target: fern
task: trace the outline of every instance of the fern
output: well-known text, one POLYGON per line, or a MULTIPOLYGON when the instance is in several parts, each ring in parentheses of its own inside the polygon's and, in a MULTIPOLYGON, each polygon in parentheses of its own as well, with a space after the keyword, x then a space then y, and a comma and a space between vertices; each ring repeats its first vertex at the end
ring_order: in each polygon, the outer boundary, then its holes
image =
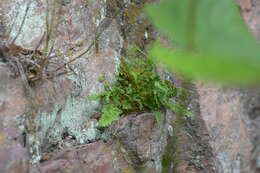
POLYGON ((116 82, 112 84, 106 84, 105 88, 105 92, 97 95, 92 95, 89 99, 93 100, 101 99, 104 105, 102 111, 102 115, 99 121, 99 125, 103 127, 110 125, 114 121, 119 119, 123 115, 140 112, 147 111, 152 111, 157 121, 159 122, 162 120, 163 110, 167 108, 177 113, 188 115, 192 115, 178 104, 170 101, 170 98, 173 98, 177 96, 178 92, 177 88, 172 85, 169 81, 162 81, 158 75, 154 71, 154 67, 151 61, 144 59, 128 59, 122 60, 119 71, 118 75, 116 77, 116 82))

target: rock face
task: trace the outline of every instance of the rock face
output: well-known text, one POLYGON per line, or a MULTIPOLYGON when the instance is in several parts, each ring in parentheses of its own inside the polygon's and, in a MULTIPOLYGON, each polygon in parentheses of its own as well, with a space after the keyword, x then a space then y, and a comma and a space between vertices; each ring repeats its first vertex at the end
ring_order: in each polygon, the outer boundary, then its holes
POLYGON ((56 173, 65 172, 86 172, 105 173, 103 172, 110 173, 123 173, 134 172, 134 170, 131 166, 127 161, 129 158, 124 153, 122 154, 124 150, 117 144, 106 144, 102 142, 96 142, 91 144, 80 146, 76 148, 68 150, 64 150, 57 153, 51 153, 55 155, 51 160, 41 163, 38 168, 33 170, 32 172, 56 173))
MULTIPOLYGON (((93 118, 95 114, 100 113, 101 104, 97 101, 90 101, 85 98, 91 95, 103 91, 104 83, 100 80, 101 76, 110 82, 114 82, 114 75, 118 68, 124 41, 122 35, 127 39, 126 34, 131 31, 133 37, 134 30, 138 29, 139 36, 134 39, 141 39, 145 37, 148 22, 139 27, 144 19, 143 15, 134 29, 130 29, 130 23, 122 22, 121 16, 116 16, 110 6, 113 0, 102 0, 98 1, 92 0, 39 0, 35 1, 27 0, 2 0, 0 4, 1 21, 0 26, 0 147, 0 172, 39 172, 43 173, 68 172, 122 173, 143 172, 161 172, 161 154, 166 144, 166 132, 162 133, 151 114, 145 114, 135 119, 131 116, 124 120, 126 127, 120 126, 119 138, 122 143, 117 140, 109 140, 109 144, 99 141, 108 137, 97 126, 97 120, 93 118), (128 25, 128 30, 122 33, 124 25, 128 25), (135 154, 133 159, 130 153, 135 154)), ((117 1, 117 5, 126 8, 130 2, 117 1)), ((133 24, 135 19, 131 19, 133 24)))
POLYGON ((258 171, 257 163, 259 159, 259 131, 260 133, 258 110, 259 104, 259 92, 250 90, 233 89, 214 86, 212 85, 198 84, 197 87, 199 96, 200 110, 200 114, 205 123, 210 135, 210 143, 217 160, 217 169, 221 172, 233 173, 234 172, 248 172, 253 173, 258 171))
POLYGON ((212 86, 199 85, 198 87, 201 115, 206 124, 209 131, 210 139, 211 137, 210 143, 212 147, 215 152, 217 160, 219 161, 218 168, 220 172, 240 172, 242 168, 248 171, 247 167, 250 165, 250 151, 252 147, 252 143, 250 143, 248 132, 243 121, 242 107, 243 107, 240 96, 240 92, 235 90, 219 88, 212 86))
MULTIPOLYGON (((105 131, 97 127, 96 115, 100 113, 101 105, 98 101, 90 101, 86 99, 89 95, 101 92, 105 84, 99 79, 104 77, 110 82, 114 82, 114 75, 118 68, 121 56, 131 45, 135 44, 142 48, 151 41, 154 33, 151 26, 141 13, 141 5, 151 0, 133 1, 109 0, 47 0, 10 0, 1 0, 0 6, 0 172, 7 173, 29 172, 42 173, 71 172, 104 173, 143 173, 178 172, 233 173, 246 172, 251 173, 258 172, 260 168, 260 118, 259 114, 260 96, 259 91, 236 89, 229 89, 214 85, 196 83, 197 96, 191 94, 190 103, 188 107, 201 116, 197 118, 183 119, 179 129, 175 114, 166 113, 166 123, 162 126, 157 125, 152 113, 141 113, 137 115, 129 115, 114 123, 105 131), (176 163, 172 156, 180 156, 179 167, 175 168, 176 163), (181 146, 176 149, 176 145, 181 146)), ((240 1, 245 19, 254 33, 259 37, 259 1, 240 1)), ((171 78, 175 77, 162 72, 163 78, 171 78)))
POLYGON ((23 94, 23 90, 20 86, 23 84, 20 79, 10 79, 10 70, 4 64, 0 64, 0 74, 1 78, 0 83, 0 139, 0 172, 16 172, 18 169, 22 172, 28 172, 28 164, 29 154, 24 146, 24 138, 20 129, 19 128, 21 124, 16 122, 16 119, 23 115, 25 110, 26 100, 23 94))
POLYGON ((59 149, 43 156, 46 161, 41 162, 38 168, 34 168, 33 172, 36 172, 40 170, 47 173, 68 171, 69 172, 85 172, 128 173, 128 172, 132 173, 136 172, 141 173, 154 173, 161 172, 161 163, 162 157, 161 153, 163 152, 166 141, 165 135, 161 133, 160 129, 156 123, 154 116, 150 113, 144 113, 137 115, 129 115, 116 122, 114 122, 112 126, 107 129, 107 133, 112 133, 112 138, 106 143, 100 141, 89 144, 80 145, 66 149, 59 149))
POLYGON ((125 148, 128 152, 131 157, 131 160, 134 164, 138 172, 149 172, 153 173, 159 172, 163 169, 161 167, 162 153, 164 152, 164 148, 166 144, 166 138, 165 134, 161 130, 154 117, 151 113, 144 113, 137 115, 130 115, 123 118, 113 124, 109 129, 112 130, 115 137, 125 148))
MULTIPOLYGON (((100 32, 99 40, 95 40, 97 36, 97 29, 101 30, 99 26, 106 17, 106 1, 48 1, 44 1, 14 0, 12 1, 1 1, 1 44, 0 84, 0 97, 1 141, 11 144, 6 146, 12 147, 13 137, 16 141, 17 149, 12 151, 21 150, 19 156, 12 156, 9 161, 23 159, 28 159, 25 144, 31 156, 31 162, 36 163, 41 160, 41 153, 45 152, 50 149, 52 145, 64 145, 59 143, 66 136, 71 136, 76 139, 75 145, 80 144, 99 139, 100 135, 99 131, 96 127, 96 121, 88 119, 94 114, 100 110, 100 103, 96 101, 89 101, 85 98, 90 95, 103 91, 103 83, 99 81, 99 77, 104 77, 109 81, 113 81, 113 75, 117 70, 120 60, 120 51, 122 44, 122 40, 117 23, 111 19, 106 25, 102 25, 103 33, 100 32), (47 62, 44 67, 41 80, 31 81, 29 76, 33 76, 38 72, 26 71, 26 67, 40 65, 35 63, 47 62), (68 62, 75 58, 79 60, 63 65, 68 62), (43 55, 38 57, 34 54, 36 51, 43 55), (95 46, 90 47, 95 42, 95 46), (9 130, 13 133, 11 136, 9 130), (29 62, 22 61, 23 59, 29 62)), ((7 154, 1 151, 1 159, 7 154)))

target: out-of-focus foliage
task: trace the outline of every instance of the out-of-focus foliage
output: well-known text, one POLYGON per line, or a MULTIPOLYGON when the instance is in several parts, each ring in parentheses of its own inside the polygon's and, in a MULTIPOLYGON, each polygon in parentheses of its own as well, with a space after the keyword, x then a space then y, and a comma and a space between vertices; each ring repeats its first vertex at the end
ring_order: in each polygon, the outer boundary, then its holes
POLYGON ((160 3, 152 4, 146 8, 146 12, 158 29, 168 37, 173 45, 166 47, 157 42, 150 51, 150 55, 154 60, 162 63, 172 71, 184 74, 184 76, 200 79, 222 82, 222 83, 246 85, 258 83, 260 80, 260 47, 258 43, 253 37, 246 27, 236 4, 231 0, 162 0, 160 3), (172 47, 174 44, 174 50, 172 47))

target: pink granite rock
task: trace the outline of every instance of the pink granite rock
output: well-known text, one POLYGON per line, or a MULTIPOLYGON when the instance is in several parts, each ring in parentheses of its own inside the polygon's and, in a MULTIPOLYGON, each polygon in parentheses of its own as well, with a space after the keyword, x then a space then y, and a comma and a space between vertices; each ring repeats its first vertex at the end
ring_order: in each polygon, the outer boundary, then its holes
MULTIPOLYGON (((20 152, 24 159, 28 160, 29 154, 32 162, 37 163, 41 158, 41 152, 48 150, 50 146, 60 144, 66 133, 76 139, 75 145, 98 139, 99 131, 96 127, 95 122, 89 122, 89 118, 100 109, 101 104, 98 102, 88 101, 85 97, 103 91, 103 83, 99 81, 100 76, 105 76, 108 81, 113 81, 113 75, 118 67, 120 60, 120 51, 122 44, 122 40, 116 20, 111 21, 104 30, 99 39, 99 51, 93 48, 81 55, 93 42, 96 36, 95 32, 103 19, 106 17, 106 1, 84 1, 80 0, 66 1, 61 1, 61 5, 54 0, 49 0, 49 17, 48 22, 46 22, 47 7, 46 0, 38 0, 34 1, 28 0, 4 0, 0 2, 0 19, 1 17, 0 29, 0 106, 1 133, 6 134, 3 136, 8 136, 6 129, 15 129, 16 140, 7 139, 7 147, 11 141, 17 145, 19 150, 25 150, 24 143, 28 144, 27 148, 30 152, 20 152), (37 62, 32 56, 32 51, 38 47, 37 53, 44 55, 46 35, 46 23, 52 24, 53 26, 49 44, 48 51, 52 50, 45 71, 44 77, 33 83, 28 91, 28 83, 22 77, 15 59, 19 60, 25 69, 24 61, 37 62), (78 56, 80 55, 79 61, 74 61, 65 65, 65 63, 78 56), (32 121, 28 124, 27 120, 29 115, 32 121), (86 129, 86 123, 90 124, 86 129)), ((10 157, 6 158, 6 162, 11 163, 15 162, 20 163, 20 157, 11 157, 12 153, 18 152, 10 148, 10 157)), ((6 157, 6 153, 1 150, 0 159, 6 157)), ((1 165, 0 169, 6 170, 6 165, 1 165)), ((27 77, 34 74, 25 73, 27 77)), ((14 166, 14 170, 19 166, 14 166)))
MULTIPOLYGON (((52 153, 55 158, 51 160, 47 161, 41 163, 38 169, 42 172, 47 173, 75 172, 94 173, 113 173, 132 172, 134 171, 127 161, 128 157, 126 155, 122 155, 120 146, 116 144, 106 144, 102 142, 96 142, 91 144, 83 146, 79 146, 76 148, 63 151, 62 150, 57 153, 52 153)), ((37 172, 37 169, 33 171, 37 172)))

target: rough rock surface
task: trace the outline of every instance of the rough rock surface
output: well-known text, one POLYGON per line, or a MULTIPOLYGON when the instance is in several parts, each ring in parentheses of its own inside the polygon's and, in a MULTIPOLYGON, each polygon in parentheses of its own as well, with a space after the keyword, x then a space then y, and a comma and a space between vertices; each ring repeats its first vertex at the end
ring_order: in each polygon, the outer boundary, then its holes
MULTIPOLYGON (((66 136, 72 136, 76 140, 75 144, 86 143, 98 139, 100 135, 99 131, 96 127, 96 121, 88 120, 91 116, 100 110, 100 103, 96 101, 88 101, 85 97, 102 91, 103 87, 103 83, 98 80, 101 76, 106 77, 108 81, 113 81, 113 75, 116 71, 118 67, 122 42, 118 27, 116 22, 112 20, 102 29, 104 30, 96 44, 99 44, 96 50, 93 48, 84 54, 76 61, 64 66, 64 63, 69 61, 77 55, 84 51, 92 44, 96 37, 96 31, 101 22, 106 16, 106 1, 61 1, 61 4, 57 4, 57 1, 49 1, 49 6, 43 1, 17 0, 10 1, 1 1, 0 5, 1 21, 1 64, 0 68, 1 74, 0 86, 1 136, 5 142, 5 136, 9 136, 8 129, 12 128, 13 133, 20 134, 19 138, 22 138, 21 150, 20 155, 27 155, 24 146, 26 144, 31 156, 31 161, 36 163, 41 160, 41 153, 46 151, 54 145, 63 146, 59 142, 66 136), (12 58, 20 60, 33 54, 31 52, 38 47, 38 51, 44 52, 46 49, 50 57, 44 73, 54 75, 54 78, 49 79, 46 77, 33 83, 28 91, 28 82, 23 77, 21 69, 15 70, 6 61, 12 58), (52 33, 50 34, 49 47, 45 45, 46 35, 46 29, 47 25, 52 25, 52 33), (16 131, 16 129, 20 124, 22 129, 16 131), (10 51, 5 51, 7 47, 10 51), (23 52, 29 52, 28 55, 23 52), (65 75, 59 74, 65 72, 65 75)), ((11 157, 10 164, 12 159, 19 159, 20 157, 11 157)), ((16 63, 17 66, 23 62, 16 63)), ((26 160, 27 157, 22 157, 26 160)))
POLYGON ((248 132, 243 121, 243 116, 241 108, 243 107, 240 97, 240 92, 235 90, 221 88, 221 87, 218 88, 215 86, 198 85, 199 100, 200 104, 201 115, 208 129, 210 137, 210 143, 213 149, 219 164, 217 164, 220 172, 225 172, 229 173, 236 172, 241 172, 244 168, 246 173, 250 170, 247 168, 250 164, 250 151, 252 148, 252 144, 249 139, 248 132))
POLYGON ((246 172, 253 173, 258 171, 259 169, 257 165, 260 156, 259 151, 259 134, 260 130, 259 123, 259 115, 258 108, 260 103, 259 100, 259 92, 251 90, 234 89, 221 87, 217 87, 216 85, 197 84, 197 88, 199 96, 200 114, 205 123, 209 133, 209 142, 213 150, 213 152, 216 158, 217 164, 216 164, 218 172, 232 173, 235 172, 246 172))
POLYGON ((166 139, 156 122, 154 116, 150 113, 144 113, 137 115, 130 115, 125 117, 118 121, 113 123, 107 131, 109 133, 113 136, 105 143, 100 141, 89 144, 80 145, 73 147, 69 147, 62 149, 58 149, 44 155, 39 167, 33 169, 33 173, 40 170, 47 173, 68 171, 69 172, 97 172, 104 173, 102 172, 111 173, 136 173, 134 172, 143 173, 156 173, 161 172, 161 153, 163 152, 166 139))
MULTIPOLYGON (((49 0, 49 16, 46 15, 48 7, 45 0, 1 0, 0 5, 0 172, 23 173, 31 172, 40 173, 75 172, 101 173, 105 172, 132 173, 155 173, 166 172, 162 164, 170 161, 168 172, 210 173, 217 172, 222 173, 257 172, 260 168, 260 118, 259 114, 260 96, 259 91, 225 88, 215 85, 196 83, 196 94, 191 94, 188 107, 201 117, 185 119, 178 125, 175 115, 167 113, 165 125, 160 128, 151 113, 145 113, 127 116, 116 122, 105 132, 97 126, 97 121, 94 115, 100 112, 101 103, 94 101, 87 101, 85 97, 103 90, 103 83, 98 79, 102 76, 112 82, 120 61, 120 55, 134 43, 143 49, 153 36, 153 29, 141 13, 140 5, 147 1, 95 0, 61 0, 59 5, 52 5, 57 0, 49 0), (29 83, 23 77, 35 77, 35 71, 23 72, 21 67, 29 67, 30 62, 24 59, 34 60, 33 54, 49 54, 49 60, 45 69, 44 76, 35 82, 29 83), (46 47, 46 26, 53 26, 48 47, 46 47), (65 64, 85 51, 94 43, 92 48, 75 61, 65 64), (167 160, 169 155, 178 156, 177 161, 173 159, 167 160), (123 10, 122 14, 115 15, 118 9, 123 10), (112 20, 103 20, 108 16, 114 16, 112 20), (103 31, 99 39, 96 39, 99 32, 103 31), (106 139, 107 144, 99 140, 106 139)), ((260 29, 258 25, 260 5, 257 0, 239 0, 243 14, 247 23, 254 33, 259 37, 260 29)), ((168 74, 163 73, 166 78, 172 78, 168 74)))
POLYGON ((28 169, 28 164, 29 154, 24 146, 24 138, 20 128, 19 127, 23 128, 16 120, 20 115, 22 116, 25 110, 26 106, 26 100, 23 94, 23 89, 19 86, 23 85, 20 79, 10 79, 10 71, 4 64, 0 64, 0 74, 1 78, 0 83, 0 172, 16 172, 19 170, 25 173, 28 169))
POLYGON ((131 160, 134 164, 136 169, 140 172, 149 172, 154 173, 162 171, 161 163, 162 157, 162 153, 164 152, 164 148, 166 144, 166 137, 165 135, 157 123, 152 113, 144 113, 136 115, 136 114, 127 116, 114 123, 109 129, 113 132, 113 136, 125 147, 131 157, 131 160))
MULTIPOLYGON (((135 19, 131 19, 132 24, 128 22, 121 16, 114 16, 113 10, 108 8, 112 0, 108 1, 104 0, 97 1, 91 0, 63 0, 59 1, 53 0, 48 1, 49 5, 43 0, 32 1, 28 0, 2 0, 0 4, 1 21, 0 26, 0 119, 0 161, 0 172, 39 172, 43 173, 60 172, 114 172, 127 173, 138 172, 138 165, 142 164, 142 172, 161 172, 161 155, 165 142, 165 131, 162 136, 159 126, 155 126, 154 118, 149 114, 145 114, 133 121, 135 126, 120 134, 125 145, 118 143, 118 140, 111 140, 109 145, 97 140, 108 137, 97 127, 97 120, 92 118, 95 114, 100 113, 101 104, 96 101, 88 101, 85 97, 102 91, 104 83, 99 78, 104 77, 110 82, 114 81, 113 75, 117 70, 120 60, 122 47, 129 48, 123 44, 123 38, 128 39, 127 35, 130 31, 135 43, 139 39, 143 47, 148 38, 144 33, 150 26, 149 22, 144 22, 144 15, 139 18, 139 22, 135 24, 135 19), (46 65, 40 75, 31 67, 36 67, 46 65), (129 148, 135 149, 135 159, 131 158, 129 148), (125 25, 132 29, 123 32, 125 25), (139 36, 133 35, 136 29, 139 36), (41 60, 47 57, 47 61, 41 60), (132 136, 135 132, 138 136, 132 136), (115 18, 110 19, 111 15, 115 18)), ((127 9, 129 2, 118 1, 119 5, 127 9)), ((136 12, 129 10, 131 14, 136 12)))
POLYGON ((125 150, 116 143, 106 144, 102 142, 97 142, 86 145, 80 146, 80 145, 75 148, 65 149, 58 152, 53 152, 50 159, 41 163, 38 168, 34 168, 31 172, 39 173, 37 172, 52 173, 73 172, 104 173, 132 173, 135 171, 128 162, 129 158, 124 152, 125 150))

